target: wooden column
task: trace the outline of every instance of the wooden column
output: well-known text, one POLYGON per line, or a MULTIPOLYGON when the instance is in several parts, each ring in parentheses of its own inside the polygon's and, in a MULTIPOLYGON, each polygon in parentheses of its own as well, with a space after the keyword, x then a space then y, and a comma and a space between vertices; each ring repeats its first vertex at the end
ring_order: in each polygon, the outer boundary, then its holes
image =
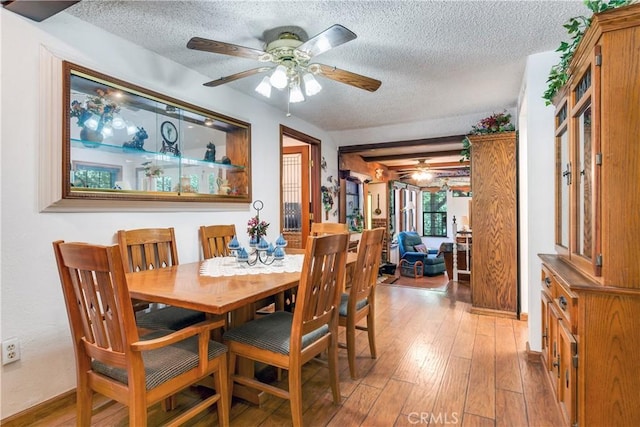
POLYGON ((473 197, 473 248, 471 284, 472 302, 472 312, 493 314, 516 318, 518 314, 517 227, 517 205, 516 188, 517 184, 516 133, 512 132, 468 137, 472 144, 471 174, 473 197))

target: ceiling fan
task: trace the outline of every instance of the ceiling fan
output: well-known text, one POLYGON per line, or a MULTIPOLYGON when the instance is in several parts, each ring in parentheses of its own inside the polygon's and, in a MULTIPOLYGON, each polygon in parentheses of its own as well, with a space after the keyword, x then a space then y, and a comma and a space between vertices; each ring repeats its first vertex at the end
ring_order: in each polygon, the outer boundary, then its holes
POLYGON ((427 164, 425 159, 418 159, 418 164, 414 167, 404 169, 400 174, 401 179, 404 178, 410 178, 418 182, 424 182, 432 180, 435 176, 435 171, 431 170, 427 164))
POLYGON ((214 87, 257 74, 273 70, 272 74, 263 78, 255 90, 263 96, 270 97, 272 86, 280 90, 289 88, 289 103, 305 101, 302 89, 303 82, 306 96, 313 96, 323 89, 314 76, 319 76, 372 92, 376 91, 381 86, 381 81, 354 73, 311 61, 318 55, 356 38, 356 34, 339 24, 335 24, 319 34, 304 41, 300 34, 305 31, 282 31, 275 40, 268 41, 264 51, 257 49, 196 37, 188 41, 187 48, 256 60, 266 65, 230 75, 205 83, 205 86, 214 87))

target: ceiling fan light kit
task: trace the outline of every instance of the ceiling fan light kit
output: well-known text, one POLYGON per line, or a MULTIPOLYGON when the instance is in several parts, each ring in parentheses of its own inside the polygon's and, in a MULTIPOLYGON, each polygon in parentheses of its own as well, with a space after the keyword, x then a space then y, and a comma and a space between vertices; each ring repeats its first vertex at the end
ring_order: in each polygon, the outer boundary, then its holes
POLYGON ((265 76, 262 80, 260 84, 255 88, 255 91, 264 96, 268 98, 269 98, 271 94, 271 90, 272 86, 270 82, 270 78, 269 76, 265 76))
POLYGON ((192 38, 187 44, 188 48, 198 50, 257 60, 264 63, 270 62, 274 66, 265 66, 245 71, 221 78, 204 84, 206 86, 213 87, 256 74, 273 70, 272 74, 263 78, 254 91, 270 99, 272 87, 281 90, 288 88, 289 92, 288 103, 295 103, 306 100, 301 89, 304 83, 304 92, 308 97, 316 95, 322 90, 322 86, 314 76, 320 76, 372 92, 378 89, 381 85, 381 81, 318 63, 310 63, 312 58, 333 48, 356 38, 355 33, 340 25, 336 24, 306 41, 302 41, 298 35, 290 31, 281 32, 276 40, 267 43, 265 51, 197 37, 192 38))

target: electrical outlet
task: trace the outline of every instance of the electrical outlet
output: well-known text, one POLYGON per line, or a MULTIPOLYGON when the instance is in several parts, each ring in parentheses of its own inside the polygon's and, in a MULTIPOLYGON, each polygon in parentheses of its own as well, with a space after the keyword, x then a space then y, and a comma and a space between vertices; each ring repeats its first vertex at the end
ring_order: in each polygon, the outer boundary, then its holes
POLYGON ((4 365, 18 361, 20 358, 20 346, 18 338, 13 337, 2 342, 2 365, 4 365))

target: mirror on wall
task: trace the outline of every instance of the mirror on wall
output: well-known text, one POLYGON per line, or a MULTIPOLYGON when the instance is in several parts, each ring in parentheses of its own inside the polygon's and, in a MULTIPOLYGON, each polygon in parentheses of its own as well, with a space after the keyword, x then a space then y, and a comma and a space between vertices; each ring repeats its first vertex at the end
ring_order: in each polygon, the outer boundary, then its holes
POLYGON ((162 95, 68 62, 64 62, 64 101, 65 105, 63 121, 63 197, 74 199, 119 199, 140 200, 249 202, 251 197, 250 154, 250 124, 162 95))

